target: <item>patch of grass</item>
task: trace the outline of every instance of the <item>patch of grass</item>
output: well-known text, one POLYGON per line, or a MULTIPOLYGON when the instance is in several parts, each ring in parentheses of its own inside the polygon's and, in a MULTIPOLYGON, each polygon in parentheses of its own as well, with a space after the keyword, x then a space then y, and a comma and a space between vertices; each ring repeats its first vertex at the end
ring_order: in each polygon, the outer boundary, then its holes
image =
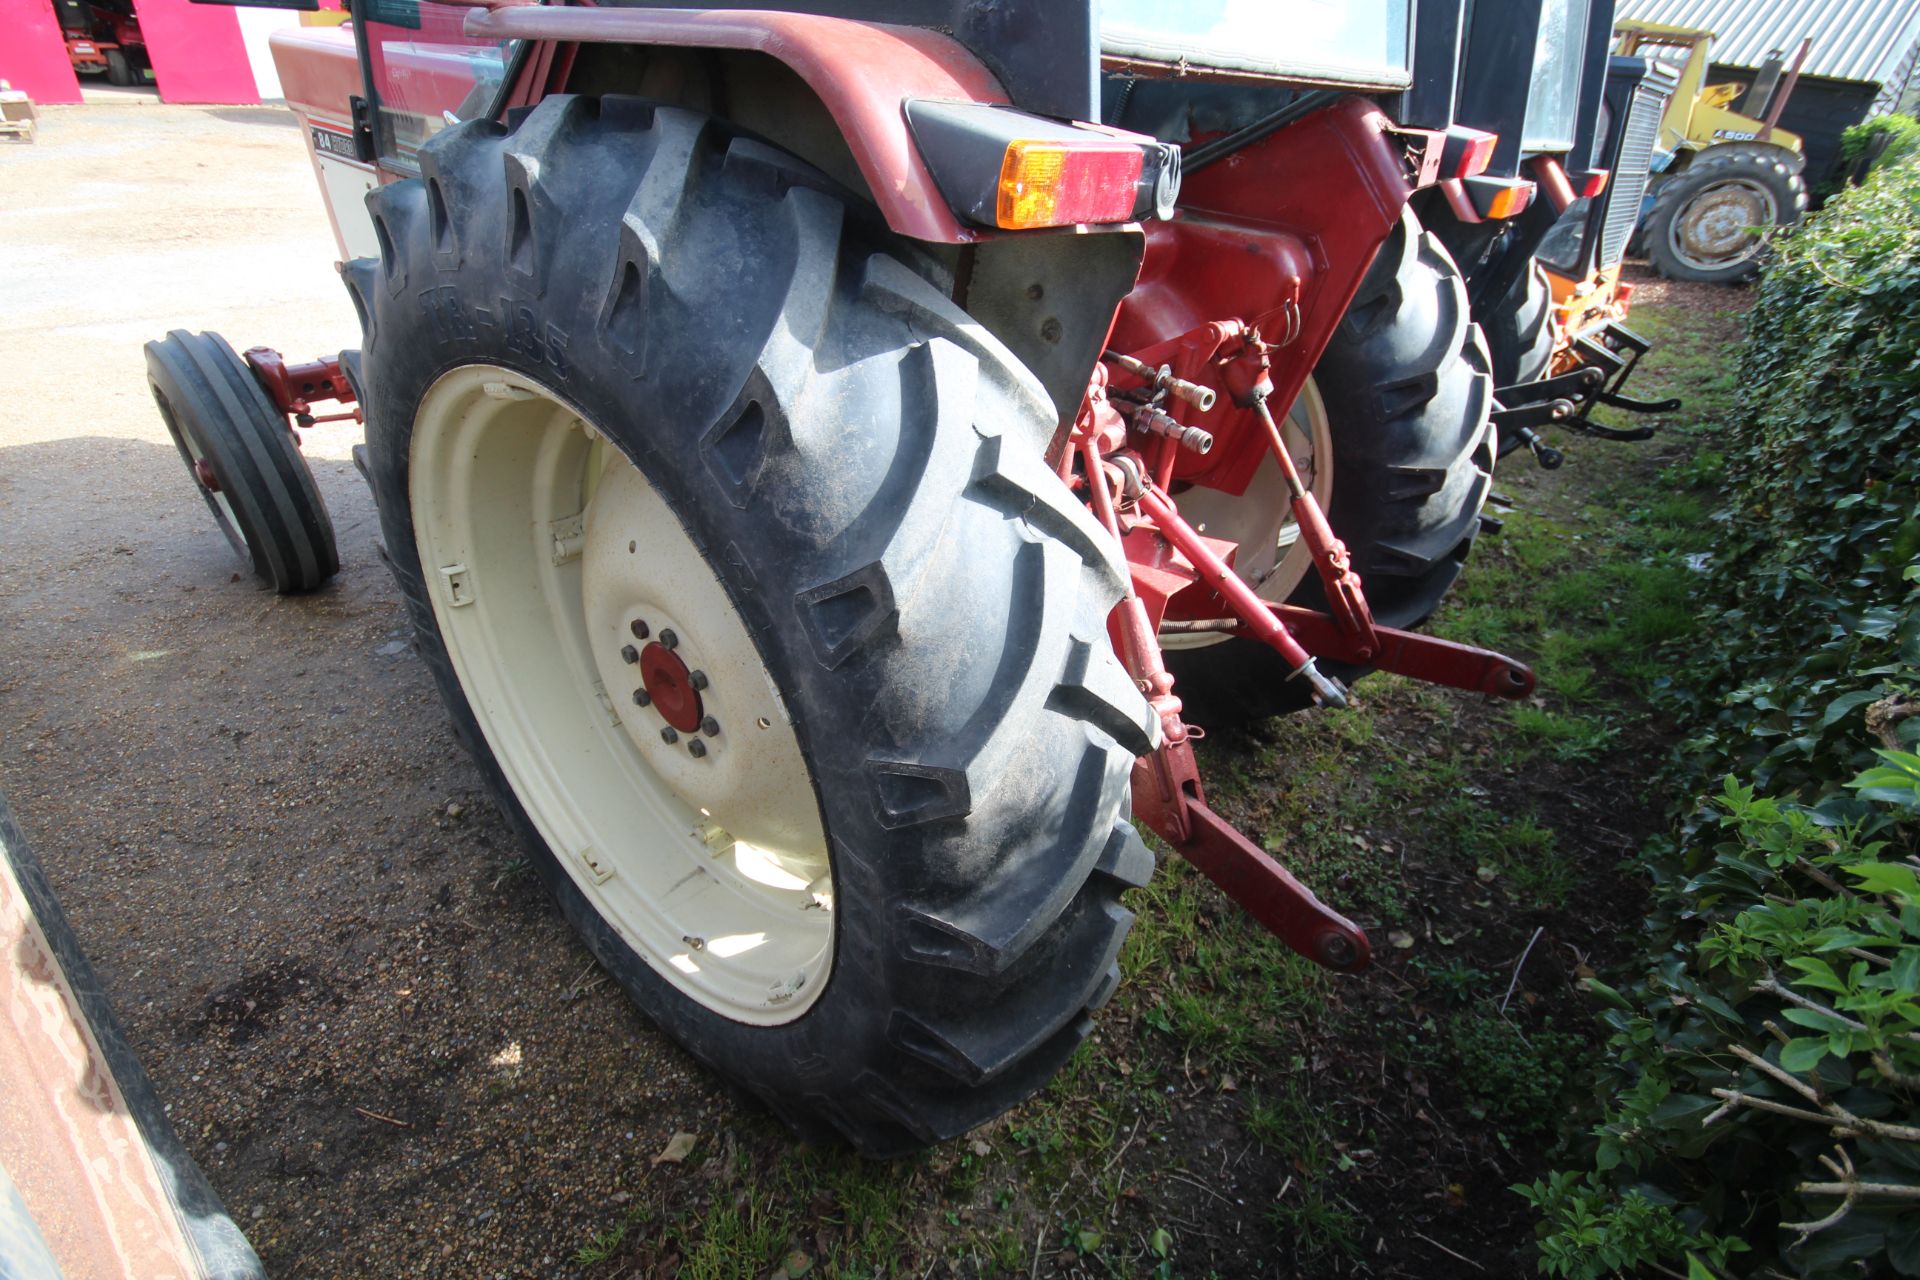
POLYGON ((1282 1157, 1293 1172, 1267 1211, 1268 1220, 1291 1240, 1301 1262, 1336 1256, 1357 1256, 1365 1224, 1337 1194, 1337 1175, 1344 1160, 1326 1123, 1327 1108, 1314 1103, 1297 1083, 1284 1079, 1276 1089, 1247 1096, 1242 1124, 1248 1135, 1266 1149, 1282 1157))
POLYGON ((994 1233, 988 1245, 987 1258, 999 1273, 1011 1273, 1017 1271, 1026 1260, 1026 1240, 1024 1234, 1011 1228, 1002 1228, 994 1233))
POLYGON ((1489 833, 1488 847, 1491 865, 1511 895, 1536 907, 1559 909, 1565 906, 1575 884, 1574 869, 1560 853, 1556 833, 1542 824, 1528 811, 1494 826, 1489 833))
POLYGON ((1608 584, 1603 573, 1593 569, 1582 569, 1556 575, 1544 583, 1538 598, 1547 615, 1570 621, 1578 619, 1596 619, 1604 616, 1608 584))
POLYGON ((787 1250, 793 1222, 784 1211, 760 1208, 755 1196, 747 1195, 743 1206, 729 1202, 710 1207, 692 1223, 676 1226, 672 1234, 682 1256, 680 1276, 688 1280, 763 1280, 787 1250))
POLYGON ((1563 763, 1585 762, 1597 759, 1604 754, 1617 734, 1616 730, 1591 717, 1555 712, 1519 702, 1509 709, 1509 721, 1518 740, 1533 751, 1546 754, 1563 763))
POLYGON ((1361 1253, 1366 1225, 1360 1214, 1320 1182, 1301 1180, 1283 1184, 1283 1192, 1267 1210, 1267 1220, 1291 1246, 1297 1260, 1306 1265, 1336 1257, 1357 1258, 1361 1253))
POLYGON ((1549 631, 1542 636, 1539 649, 1540 655, 1537 672, 1540 687, 1566 703, 1582 703, 1594 699, 1599 693, 1599 676, 1593 664, 1587 636, 1575 632, 1549 631))
POLYGON ((1425 956, 1415 956, 1410 963, 1410 968, 1425 977, 1428 989, 1450 1001, 1462 1001, 1471 997, 1489 983, 1492 975, 1457 958, 1431 959, 1425 956))
POLYGON ((651 1221, 654 1214, 650 1205, 636 1204, 627 1210, 618 1222, 593 1236, 588 1243, 575 1251, 572 1259, 577 1265, 588 1266, 613 1258, 632 1230, 651 1221))
POLYGON ((1212 1069, 1242 1070, 1268 1061, 1299 1023, 1311 1016, 1327 981, 1325 973, 1284 946, 1209 889, 1198 893, 1200 876, 1184 863, 1164 863, 1160 876, 1135 907, 1140 918, 1122 954, 1123 973, 1133 973, 1142 1024, 1153 1031, 1172 1038, 1182 1057, 1212 1069))

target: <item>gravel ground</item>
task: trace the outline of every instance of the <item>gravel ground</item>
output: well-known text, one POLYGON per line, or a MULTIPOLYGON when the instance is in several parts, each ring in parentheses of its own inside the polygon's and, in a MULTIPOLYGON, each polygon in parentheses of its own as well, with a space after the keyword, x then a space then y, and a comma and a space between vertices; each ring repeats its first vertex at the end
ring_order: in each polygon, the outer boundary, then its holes
POLYGON ((311 431, 307 449, 339 536, 342 574, 318 595, 283 601, 259 589, 213 526, 159 420, 145 385, 141 343, 175 327, 221 330, 238 347, 266 343, 299 360, 357 341, 352 308, 332 269, 336 251, 298 130, 287 111, 153 106, 50 109, 36 144, 0 148, 0 636, 0 779, 181 1134, 276 1276, 571 1274, 571 1254, 649 1180, 676 1176, 647 1163, 677 1129, 710 1135, 737 1115, 732 1103, 607 984, 523 869, 404 638, 401 606, 375 551, 376 513, 348 455, 356 426, 311 431))

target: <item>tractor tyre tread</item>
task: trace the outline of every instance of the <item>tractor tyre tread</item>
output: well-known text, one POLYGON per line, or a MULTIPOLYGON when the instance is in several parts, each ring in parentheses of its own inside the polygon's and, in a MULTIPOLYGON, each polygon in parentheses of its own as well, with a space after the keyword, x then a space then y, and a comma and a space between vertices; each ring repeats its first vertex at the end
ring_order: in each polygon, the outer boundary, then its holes
POLYGON ((1553 302, 1551 288, 1543 265, 1534 260, 1528 272, 1495 307, 1482 307, 1480 321, 1488 349, 1496 390, 1536 381, 1548 373, 1553 355, 1555 332, 1552 320, 1553 302))
POLYGON ((1147 877, 1153 862, 1127 818, 1131 760, 1150 743, 1155 721, 1105 641, 1105 620, 1125 581, 1117 552, 1042 460, 1056 415, 1039 384, 1005 348, 911 267, 915 255, 805 164, 704 114, 630 99, 553 96, 503 129, 490 121, 452 125, 421 150, 422 175, 369 195, 383 258, 350 263, 345 276, 361 313, 370 471, 392 565, 422 652, 497 804, 528 847, 536 870, 598 959, 663 1030, 807 1136, 836 1136, 873 1155, 895 1154, 966 1131, 1031 1095, 1066 1061, 1118 978, 1117 956, 1131 920, 1118 895, 1147 877), (412 525, 408 471, 414 407, 441 372, 476 362, 516 369, 557 389, 648 477, 719 575, 786 701, 813 774, 834 864, 835 958, 827 986, 801 1017, 752 1028, 712 1012, 665 980, 593 910, 516 799, 462 690, 437 627, 412 525))
POLYGON ((220 334, 177 330, 145 346, 149 382, 165 423, 183 459, 192 467, 185 433, 192 433, 228 500, 239 530, 227 530, 224 514, 203 489, 211 510, 239 551, 250 560, 256 575, 281 595, 316 591, 339 569, 337 546, 329 512, 289 425, 249 369, 220 334))

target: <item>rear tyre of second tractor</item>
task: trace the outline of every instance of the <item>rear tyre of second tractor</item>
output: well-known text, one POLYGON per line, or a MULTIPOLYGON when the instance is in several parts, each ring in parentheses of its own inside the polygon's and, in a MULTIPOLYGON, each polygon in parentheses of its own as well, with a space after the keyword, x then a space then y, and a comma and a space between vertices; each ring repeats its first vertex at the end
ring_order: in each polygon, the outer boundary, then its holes
POLYGON ((1481 308, 1479 321, 1487 345, 1495 388, 1508 388, 1545 378, 1551 367, 1555 337, 1551 286, 1543 265, 1533 260, 1528 271, 1497 304, 1481 308))
POLYGON ((346 269, 363 322, 369 470, 394 571, 424 656, 496 802, 589 949, 660 1027, 801 1131, 892 1154, 963 1132, 1032 1094, 1063 1064, 1118 981, 1117 955, 1131 919, 1119 894, 1147 880, 1153 860, 1128 820, 1129 771, 1156 724, 1105 637, 1125 573, 1108 541, 1042 459, 1056 414, 1032 376, 914 269, 905 250, 805 164, 700 114, 632 99, 549 97, 509 130, 479 121, 448 127, 420 152, 422 175, 369 198, 383 254, 346 269))
MULTIPOLYGON (((1295 458, 1360 572, 1375 622, 1402 629, 1418 625, 1434 611, 1460 572, 1479 528, 1494 466, 1491 363, 1480 330, 1471 320, 1465 284, 1449 253, 1409 209, 1382 246, 1289 418, 1295 458)), ((1188 718, 1205 727, 1230 727, 1305 708, 1312 698, 1277 651, 1249 639, 1163 633, 1161 640, 1188 718)), ((1180 494, 1182 511, 1213 535, 1242 544, 1236 565, 1264 598, 1324 608, 1324 595, 1277 485, 1262 488, 1259 476, 1239 498, 1196 489, 1180 494), (1278 557, 1260 551, 1277 537, 1278 557)), ((1367 669, 1322 661, 1322 669, 1350 683, 1367 669)))

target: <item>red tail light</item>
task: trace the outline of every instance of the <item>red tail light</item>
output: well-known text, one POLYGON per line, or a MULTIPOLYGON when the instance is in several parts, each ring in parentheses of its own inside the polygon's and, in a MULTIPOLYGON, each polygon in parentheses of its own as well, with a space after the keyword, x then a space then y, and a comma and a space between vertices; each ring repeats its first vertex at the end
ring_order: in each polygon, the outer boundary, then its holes
POLYGON ((1128 143, 1068 142, 1046 139, 1017 139, 1007 145, 1000 174, 996 219, 998 226, 1010 229, 1124 221, 1132 216, 1144 161, 1140 147, 1128 143))
POLYGON ((1498 139, 1498 134, 1456 126, 1449 131, 1448 147, 1450 164, 1443 165, 1443 177, 1466 179, 1482 174, 1491 162, 1498 139))

